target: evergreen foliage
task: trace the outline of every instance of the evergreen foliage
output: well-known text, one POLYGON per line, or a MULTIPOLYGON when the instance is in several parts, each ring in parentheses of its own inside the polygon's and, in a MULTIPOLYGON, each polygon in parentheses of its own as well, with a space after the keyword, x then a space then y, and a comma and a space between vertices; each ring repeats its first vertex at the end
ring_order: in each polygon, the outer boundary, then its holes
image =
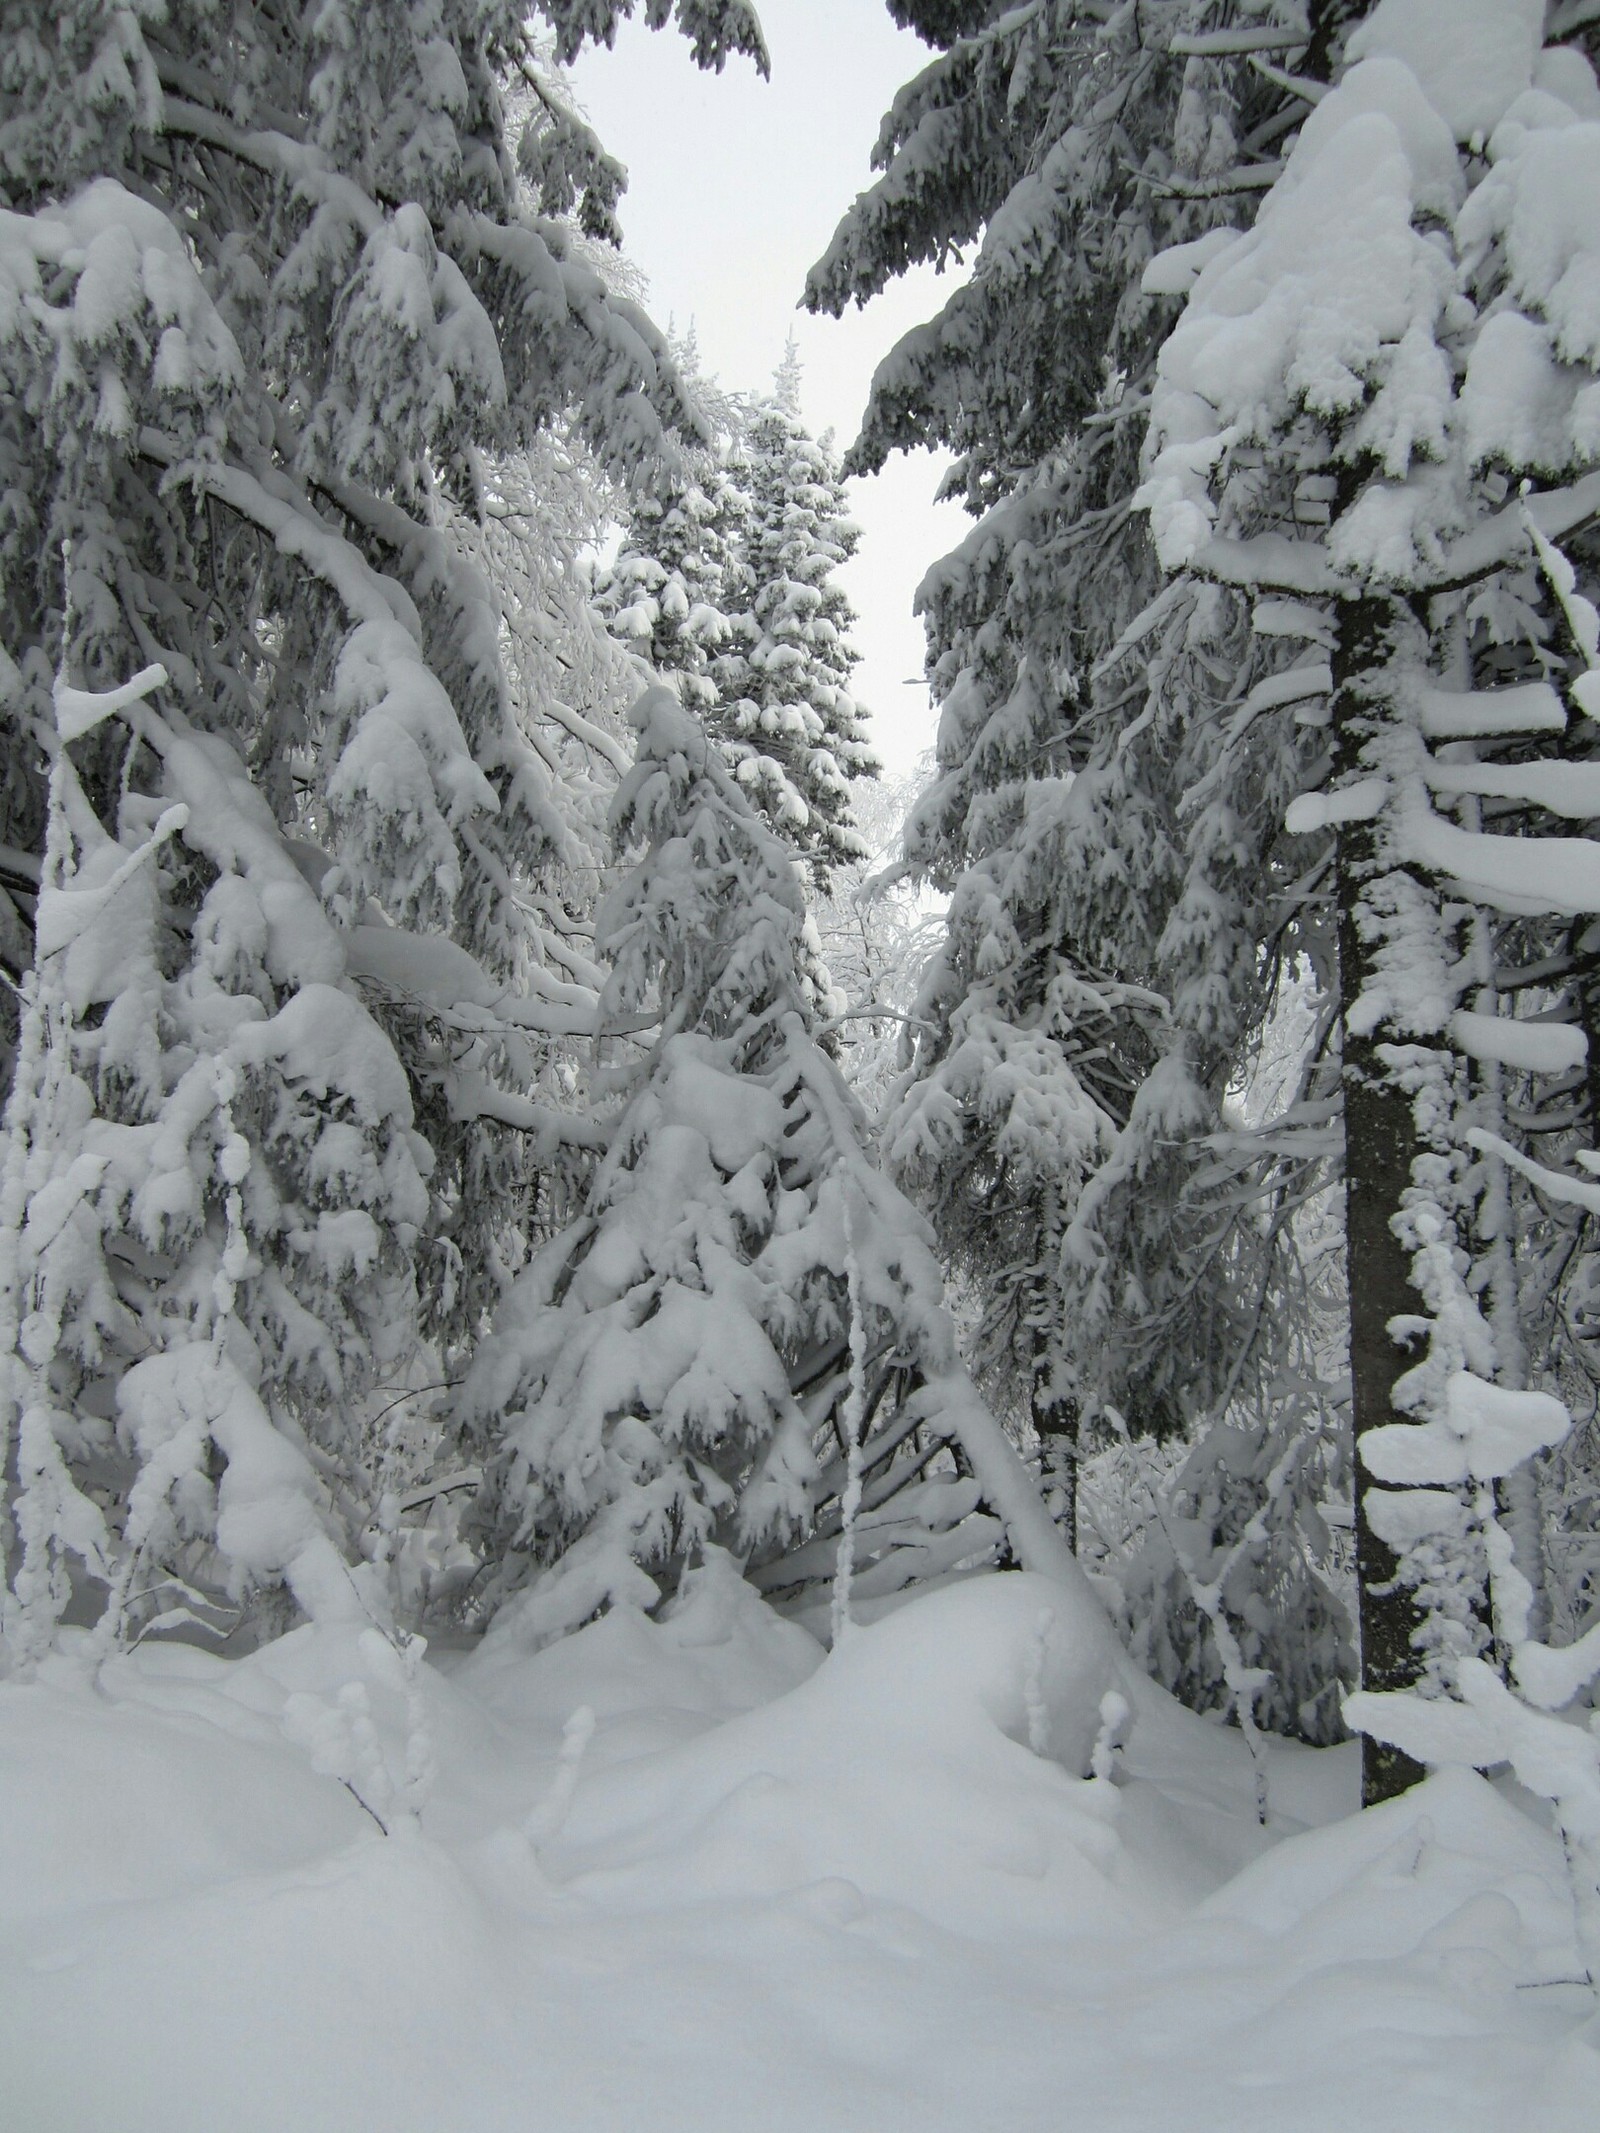
MULTIPOLYGON (((22 9, 0 55, 0 933, 12 1058, 0 1160, 0 1432, 6 1509, 0 1664, 31 1670, 79 1622, 93 1656, 154 1630, 253 1641, 304 1613, 382 1632, 375 1676, 417 1686, 407 1623, 433 1608, 535 1643, 661 1594, 723 1555, 774 1604, 840 1637, 854 1601, 1004 1561, 1074 1580, 1070 1539, 1110 1578, 1134 1658, 1191 1704, 1260 1727, 1328 1741, 1351 1714, 1374 1801, 1439 1761, 1504 1762, 1553 1802, 1588 1903, 1600 1817, 1596 1607, 1600 824, 1600 245, 1600 26, 1586 0, 891 0, 934 52, 884 120, 878 168, 808 283, 814 308, 864 302, 910 264, 973 255, 969 278, 881 367, 849 470, 914 444, 948 449, 974 528, 922 584, 939 748, 892 878, 948 897, 921 975, 922 913, 866 919, 853 789, 876 770, 852 692, 844 471, 802 421, 793 344, 766 401, 729 402, 639 312, 615 249, 624 176, 570 99, 559 62, 616 32, 632 0, 546 0, 531 26, 493 0, 335 1, 310 15, 84 4, 22 9), (868 1126, 891 1017, 905 1031, 880 1130, 868 1126), (822 967, 823 931, 846 946, 848 1003, 822 967), (945 1290, 971 1309, 962 1360, 945 1290)), ((766 54, 746 0, 645 0, 709 64, 766 54)))
POLYGON ((770 397, 749 406, 694 375, 692 340, 686 352, 689 388, 718 438, 712 451, 688 455, 681 477, 654 480, 629 502, 627 528, 616 559, 596 591, 610 630, 665 674, 718 740, 726 760, 769 824, 808 864, 810 881, 826 895, 834 869, 865 855, 852 819, 852 786, 879 768, 866 739, 867 716, 848 690, 857 657, 846 636, 855 618, 835 573, 854 553, 858 539, 829 443, 812 438, 799 412, 799 362, 791 342, 770 397))
POLYGON ((796 1602, 837 1576, 869 1596, 993 1552, 1006 1528, 1023 1558, 1058 1559, 1019 1463, 957 1365, 939 1272, 918 1219, 865 1155, 862 1115, 811 1030, 803 969, 808 930, 795 863, 753 810, 701 726, 659 686, 637 704, 638 758, 615 803, 617 836, 639 854, 602 911, 600 939, 611 959, 602 1026, 656 1030, 649 1051, 626 1070, 628 1099, 580 1215, 521 1275, 474 1363, 458 1407, 469 1445, 487 1461, 476 1517, 491 1575, 487 1606, 526 1586, 502 1633, 541 1638, 574 1626, 603 1605, 656 1602, 660 1585, 713 1545, 735 1551, 761 1587, 796 1602))
MULTIPOLYGON (((86 5, 11 10, 0 60, 0 702, 8 736, 4 835, 25 909, 53 795, 7 1146, 16 1193, 54 1211, 11 1240, 5 1304, 18 1330, 6 1403, 20 1548, 7 1640, 31 1656, 69 1597, 65 1556, 109 1579, 115 1634, 160 1610, 163 1582, 195 1583, 207 1601, 282 1577, 321 1533, 349 1554, 389 1554, 385 1447, 361 1441, 370 1417, 441 1374, 436 1340, 458 1347, 525 1252, 530 1169, 594 1138, 560 1098, 570 1040, 592 1028, 595 993, 583 939, 593 886, 573 798, 621 756, 594 627, 559 594, 574 453, 627 480, 697 429, 661 337, 594 264, 583 228, 609 233, 617 180, 553 85, 543 35, 491 0, 323 6, 306 18, 246 7, 86 5), (555 522, 526 599, 507 610, 480 566, 518 486, 555 522), (111 708, 57 722, 65 679, 114 693, 111 708), (511 80, 530 98, 519 178, 502 101, 511 80), (165 679, 123 702, 125 676, 158 661, 165 679)), ((747 6, 679 5, 701 63, 761 47, 747 6)), ((550 0, 540 17, 564 56, 630 10, 550 0)))
POLYGON ((859 532, 848 516, 841 478, 827 443, 812 438, 799 414, 799 363, 791 343, 771 397, 755 408, 743 447, 741 473, 749 498, 740 561, 735 654, 721 666, 722 708, 714 726, 737 777, 785 841, 807 860, 812 878, 825 890, 834 867, 863 855, 864 848, 850 818, 852 781, 876 775, 878 765, 866 740, 866 715, 850 694, 849 680, 858 658, 847 639, 855 615, 833 573, 854 554, 859 532))
MULTIPOLYGON (((596 588, 596 603, 614 637, 645 658, 656 672, 673 676, 681 700, 712 728, 717 726, 743 583, 743 545, 750 504, 743 482, 738 434, 714 418, 706 422, 713 439, 708 449, 686 455, 680 472, 661 473, 629 499, 627 525, 616 558, 596 588)), ((693 340, 676 354, 692 396, 703 406, 715 390, 696 374, 693 340)), ((726 405, 722 412, 737 419, 740 410, 726 405)))
POLYGON ((1306 120, 1255 226, 1198 261, 1187 312, 1160 355, 1144 501, 1166 566, 1245 591, 1296 629, 1308 720, 1327 732, 1326 790, 1289 808, 1291 834, 1332 841, 1344 1044, 1342 1066, 1364 1693, 1351 1708, 1366 1731, 1366 1797, 1382 1798, 1413 1780, 1434 1728, 1414 1718, 1419 1699, 1460 1698, 1527 1771, 1556 1737, 1542 1715, 1582 1692, 1588 1666, 1550 1647, 1535 1459, 1571 1428, 1557 1390, 1575 1382, 1548 1302, 1551 1282, 1586 1286, 1584 1239, 1566 1226, 1559 1273, 1537 1248, 1549 1226, 1521 1185, 1569 1207, 1588 1204, 1576 1161, 1594 1123, 1571 1109, 1588 1054, 1587 999, 1572 953, 1590 923, 1594 845, 1565 826, 1591 824, 1584 731, 1563 742, 1562 688, 1583 712, 1596 698, 1589 546, 1595 444, 1582 412, 1597 362, 1592 319, 1574 299, 1589 241, 1579 233, 1600 100, 1590 59, 1574 46, 1541 51, 1541 8, 1385 0, 1346 38, 1334 86, 1306 120), (1522 1689, 1525 1705, 1485 1686, 1493 1650, 1522 1689))
MULTIPOLYGON (((1306 102, 1213 27, 1211 9, 1170 5, 970 10, 935 27, 947 49, 896 99, 875 152, 885 175, 847 216, 807 289, 817 309, 863 300, 906 264, 977 244, 972 273, 935 319, 906 336, 881 367, 850 465, 870 468, 903 445, 942 445, 960 454, 948 486, 965 495, 980 523, 919 592, 940 719, 937 776, 908 823, 907 865, 950 892, 948 937, 925 978, 885 1151, 931 1214, 946 1257, 977 1272, 986 1306, 975 1352, 996 1388, 1032 1415, 1071 1520, 1073 1462, 1104 1431, 1188 1435, 1227 1411, 1227 1430, 1261 1433, 1248 1470, 1267 1474, 1269 1387, 1297 1378, 1280 1301, 1297 1284, 1295 1208, 1318 1190, 1329 1154, 1327 1056, 1313 1050, 1271 1130, 1242 1135, 1228 1105, 1286 974, 1304 954, 1329 974, 1326 931, 1293 890, 1304 865, 1280 824, 1316 750, 1286 701, 1259 717, 1254 696, 1286 654, 1228 593, 1162 592, 1159 565, 1133 501, 1156 358, 1174 317, 1173 284, 1144 275, 1153 257, 1201 257, 1249 217, 1306 102)), ((1250 37, 1267 52, 1304 46, 1302 10, 1265 8, 1250 37)), ((1287 1676, 1302 1622, 1274 1648, 1287 1676)))

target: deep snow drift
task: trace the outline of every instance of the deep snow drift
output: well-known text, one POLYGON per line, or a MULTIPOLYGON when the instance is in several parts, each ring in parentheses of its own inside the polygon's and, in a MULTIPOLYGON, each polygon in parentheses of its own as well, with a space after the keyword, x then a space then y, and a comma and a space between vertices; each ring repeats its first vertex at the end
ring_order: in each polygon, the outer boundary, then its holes
POLYGON ((1092 2126, 1100 2133, 1591 2132, 1600 2118, 1600 2026, 1575 1974, 1571 1897, 1559 1848, 1536 1820, 1482 1779, 1456 1772, 1357 1817, 1353 1753, 1268 1745, 1269 1827, 1257 1826, 1255 1773, 1241 1738, 1187 1714, 1129 1671, 1106 1626, 1081 1596, 1020 1573, 979 1578, 912 1600, 826 1655, 714 1559, 664 1622, 622 1611, 531 1657, 505 1637, 421 1668, 412 1684, 381 1638, 306 1627, 241 1662, 150 1646, 91 1677, 68 1656, 31 1684, 0 1687, 0 2120, 20 2133, 286 2133, 607 2129, 605 2133, 899 2133, 1092 2126))

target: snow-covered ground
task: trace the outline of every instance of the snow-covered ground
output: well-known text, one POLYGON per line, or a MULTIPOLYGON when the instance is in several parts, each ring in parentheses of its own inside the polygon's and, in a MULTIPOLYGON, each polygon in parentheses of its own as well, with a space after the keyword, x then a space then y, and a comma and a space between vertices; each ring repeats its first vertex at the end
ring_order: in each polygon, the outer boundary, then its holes
POLYGON ((667 1621, 620 1612, 533 1656, 505 1637, 422 1666, 407 1702, 402 1668, 376 1635, 304 1628, 241 1662, 149 1645, 91 1678, 68 1654, 30 1684, 0 1688, 0 2123, 18 2133, 423 2133, 578 2133, 879 2133, 1092 2128, 1098 2133, 1593 2133, 1600 2120, 1600 2024, 1575 1975, 1572 1904, 1559 1847, 1531 1815, 1482 1779, 1455 1771, 1382 1809, 1356 1816, 1353 1753, 1269 1745, 1267 1830, 1242 1738, 1188 1715, 1128 1672, 1102 1622, 1080 1598, 1025 1574, 987 1576, 915 1599, 824 1653, 714 1560, 667 1621))

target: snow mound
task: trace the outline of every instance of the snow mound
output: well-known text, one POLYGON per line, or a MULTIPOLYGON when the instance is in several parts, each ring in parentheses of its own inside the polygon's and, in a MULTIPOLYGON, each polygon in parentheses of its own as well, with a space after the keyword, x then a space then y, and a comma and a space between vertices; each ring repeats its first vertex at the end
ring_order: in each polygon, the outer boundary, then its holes
POLYGON ((732 2133, 955 2133, 994 2116, 1030 2133, 1080 2119, 1103 2133, 1347 2133, 1352 2124, 1430 2133, 1587 2133, 1593 2121, 1592 1995, 1572 1987, 1571 1901, 1558 1844, 1507 1795, 1460 1771, 1356 1818, 1351 1753, 1268 1745, 1269 1827, 1256 1824, 1254 1772, 1239 1734, 1193 1717, 1134 1675, 1087 1594, 1021 1573, 979 1577, 909 1600, 826 1655, 714 1557, 659 1620, 625 1609, 533 1654, 509 1638, 416 1666, 373 1626, 318 1623, 236 1661, 148 1646, 99 1670, 55 1662, 35 1685, 0 1688, 0 2121, 37 2133, 115 2124, 126 2133, 429 2133, 464 2125, 479 2133, 732 2133), (359 1798, 387 1771, 389 1837, 359 1798))
POLYGON ((776 1615, 740 1577, 729 1556, 713 1548, 705 1564, 688 1574, 682 1594, 654 1617, 620 1606, 579 1631, 530 1655, 518 1642, 514 1624, 496 1628, 454 1677, 508 1732, 536 1740, 548 1754, 573 1711, 588 1706, 601 1722, 588 1767, 676 1744, 795 1688, 821 1664, 823 1649, 808 1633, 776 1615))
POLYGON ((208 1687, 221 1665, 204 1655, 173 1651, 153 1678, 160 1709, 110 1700, 80 1679, 55 1677, 5 1689, 5 1745, 0 1760, 0 1910, 9 1928, 107 1905, 155 1901, 245 1872, 294 1869, 359 1836, 365 1818, 347 1795, 313 1774, 271 1724, 259 1722, 208 1687))
POLYGON ((981 1578, 931 1594, 848 1636, 808 1680, 778 1699, 671 1753, 603 1772, 581 1790, 545 1865, 555 1880, 605 1904, 775 1895, 825 1883, 851 1889, 858 1906, 872 1900, 917 1907, 954 1931, 1056 1930, 1068 1916, 1082 1932, 1130 1922, 1155 1901, 1117 1837, 1115 1788, 1083 1782, 1105 1694, 1126 1680, 1126 1666, 1103 1615, 1042 1578, 1012 1573, 981 1578))

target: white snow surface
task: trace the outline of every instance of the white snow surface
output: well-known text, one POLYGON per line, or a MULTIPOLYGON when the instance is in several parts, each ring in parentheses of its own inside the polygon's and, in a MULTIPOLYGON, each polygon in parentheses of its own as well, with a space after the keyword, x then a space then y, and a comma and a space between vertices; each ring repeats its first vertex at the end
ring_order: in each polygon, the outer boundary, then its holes
POLYGON ((1471 1771, 1447 1770, 1389 1807, 1354 1815, 1355 1754, 1268 1743, 1269 1827, 1255 1824, 1253 1774, 1241 1736, 1189 1715, 1134 1674, 1086 1594, 1030 1574, 986 1575, 925 1594, 852 1631, 832 1655, 773 1613, 716 1556, 660 1621, 624 1609, 531 1656, 506 1639, 409 1670, 371 1628, 306 1626, 244 1660, 149 1645, 90 1674, 81 1648, 0 1694, 0 2113, 27 2133, 215 2133, 408 2133, 445 2128, 674 2133, 947 2133, 994 2121, 1026 2133, 1081 2124, 1116 2133, 1345 2133, 1353 2125, 1431 2133, 1592 2130, 1600 2075, 1592 1994, 1573 1986, 1572 1906, 1558 1846, 1539 1821, 1471 1771), (340 1778, 382 1803, 388 1836, 340 1778))
POLYGON ((1461 142, 1488 135, 1515 98, 1531 81, 1540 51, 1544 0, 1383 0, 1351 34, 1346 48, 1351 61, 1379 52, 1400 59, 1409 67, 1461 142))
POLYGON ((1592 463, 1600 444, 1600 258, 1592 205, 1600 178, 1600 86, 1576 49, 1540 54, 1543 0, 1383 0, 1348 39, 1349 70, 1310 112, 1251 230, 1228 241, 1156 255, 1146 287, 1189 296, 1183 315, 1161 351, 1138 504, 1148 510, 1162 564, 1176 571, 1200 558, 1216 526, 1218 471, 1235 449, 1285 437, 1302 413, 1328 425, 1340 456, 1382 469, 1331 528, 1323 553, 1336 577, 1412 583, 1439 566, 1461 502, 1436 470, 1455 454, 1547 476, 1592 463), (1488 171, 1461 158, 1458 142, 1488 153, 1488 171))

